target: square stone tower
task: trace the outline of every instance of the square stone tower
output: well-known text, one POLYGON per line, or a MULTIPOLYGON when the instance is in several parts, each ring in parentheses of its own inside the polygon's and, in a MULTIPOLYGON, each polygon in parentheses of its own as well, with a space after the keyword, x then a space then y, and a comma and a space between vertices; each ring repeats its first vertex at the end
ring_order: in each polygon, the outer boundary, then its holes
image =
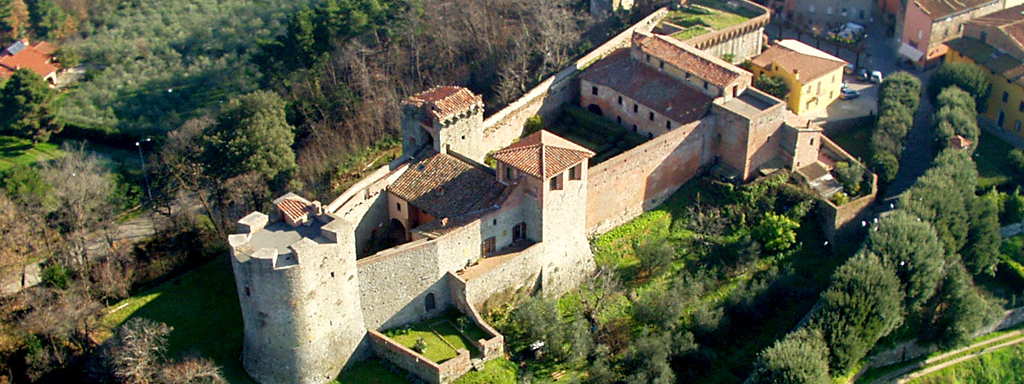
POLYGON ((414 95, 405 100, 403 107, 403 154, 411 157, 424 148, 431 148, 440 153, 458 155, 480 163, 484 161, 488 151, 484 144, 483 121, 483 101, 481 96, 474 94, 466 88, 451 86, 440 86, 414 95))

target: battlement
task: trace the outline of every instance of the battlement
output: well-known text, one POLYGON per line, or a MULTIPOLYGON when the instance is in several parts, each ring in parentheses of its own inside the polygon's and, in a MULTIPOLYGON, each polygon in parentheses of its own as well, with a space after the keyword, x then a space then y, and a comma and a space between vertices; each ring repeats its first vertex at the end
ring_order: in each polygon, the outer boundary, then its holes
POLYGON ((302 225, 295 225, 293 221, 278 217, 276 221, 270 216, 260 212, 253 212, 238 221, 239 233, 229 235, 228 241, 233 255, 241 263, 256 262, 265 263, 270 270, 281 270, 299 266, 306 255, 320 255, 325 251, 321 246, 338 244, 340 238, 344 238, 343 231, 351 231, 351 225, 332 214, 321 214, 310 217, 302 225))

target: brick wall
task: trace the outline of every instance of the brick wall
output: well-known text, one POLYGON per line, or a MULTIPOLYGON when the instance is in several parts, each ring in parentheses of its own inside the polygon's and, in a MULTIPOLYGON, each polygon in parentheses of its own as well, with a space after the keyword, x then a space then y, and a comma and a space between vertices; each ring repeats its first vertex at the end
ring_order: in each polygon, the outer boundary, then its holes
POLYGON ((706 119, 697 121, 675 129, 599 164, 590 170, 588 186, 587 233, 600 233, 611 229, 658 205, 689 179, 696 175, 702 166, 710 163, 713 158, 710 139, 712 123, 706 119))
POLYGON ((434 384, 444 384, 452 382, 472 369, 469 352, 464 349, 457 350, 457 356, 440 364, 435 363, 416 352, 394 341, 377 331, 369 330, 368 335, 373 351, 380 357, 411 373, 427 383, 434 384))

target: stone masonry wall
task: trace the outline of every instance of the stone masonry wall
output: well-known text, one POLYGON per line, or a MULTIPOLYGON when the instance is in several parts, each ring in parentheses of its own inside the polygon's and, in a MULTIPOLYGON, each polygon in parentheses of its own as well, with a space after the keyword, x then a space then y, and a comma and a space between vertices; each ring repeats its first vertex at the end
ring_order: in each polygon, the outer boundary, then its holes
POLYGON ((768 9, 758 4, 748 1, 741 0, 734 2, 746 9, 761 13, 761 14, 742 23, 717 31, 700 35, 685 42, 720 58, 729 53, 734 55, 733 63, 738 64, 761 53, 763 42, 763 32, 770 19, 770 14, 768 9))
POLYGON ((488 336, 486 339, 474 340, 469 341, 482 353, 482 360, 487 361, 504 356, 504 337, 486 322, 474 306, 470 305, 466 295, 467 287, 467 283, 454 273, 449 272, 446 277, 450 287, 454 305, 473 322, 480 329, 488 336))
POLYGON ((587 230, 589 234, 602 233, 619 225, 658 205, 683 184, 698 173, 701 168, 713 160, 711 140, 713 120, 706 119, 684 125, 597 165, 589 171, 587 217, 587 230))
POLYGON ((444 384, 452 382, 472 369, 469 352, 464 349, 457 350, 457 356, 440 364, 436 364, 425 357, 406 347, 393 341, 377 331, 369 330, 368 336, 374 352, 379 356, 413 374, 423 381, 432 384, 444 384))
POLYGON ((650 32, 667 13, 668 8, 662 8, 622 32, 559 72, 543 81, 520 98, 485 120, 483 126, 485 134, 483 146, 492 150, 507 146, 522 135, 522 129, 526 120, 535 115, 540 115, 550 121, 565 103, 574 103, 578 98, 578 76, 586 67, 616 50, 630 45, 630 39, 634 31, 650 32))
POLYGON ((450 291, 441 277, 438 267, 438 244, 434 241, 422 240, 405 244, 357 261, 360 294, 362 301, 362 309, 367 329, 387 329, 428 318, 439 314, 450 307, 450 291), (425 301, 427 294, 434 294, 436 306, 431 312, 426 310, 425 301))
MULTIPOLYGON (((865 219, 870 212, 869 208, 876 199, 878 190, 877 186, 878 176, 872 173, 871 192, 867 195, 863 196, 838 207, 828 201, 821 201, 820 219, 827 239, 833 242, 844 239, 859 228, 859 221, 865 219)), ((845 162, 860 162, 824 135, 819 135, 821 147, 841 156, 845 162)))
POLYGON ((538 279, 541 268, 541 262, 546 248, 544 243, 537 243, 519 253, 496 268, 479 277, 466 281, 465 295, 468 304, 473 307, 480 308, 486 300, 496 293, 507 290, 514 290, 524 287, 528 290, 533 288, 538 279))

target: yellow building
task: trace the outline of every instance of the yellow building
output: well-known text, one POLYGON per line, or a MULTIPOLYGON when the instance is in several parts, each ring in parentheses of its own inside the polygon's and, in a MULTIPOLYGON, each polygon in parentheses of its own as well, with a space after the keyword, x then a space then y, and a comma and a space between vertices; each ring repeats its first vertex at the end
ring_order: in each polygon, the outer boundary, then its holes
POLYGON ((1020 16, 1024 10, 1024 6, 1018 6, 964 23, 964 37, 948 42, 950 50, 946 57, 947 62, 969 62, 983 67, 989 75, 991 86, 990 98, 981 106, 982 115, 996 125, 999 129, 1024 138, 1024 59, 1024 44, 1020 41, 1024 36, 1024 17, 1020 16))
POLYGON ((789 92, 786 98, 789 109, 798 115, 816 112, 824 109, 839 97, 843 78, 843 69, 847 62, 796 40, 787 39, 781 41, 753 59, 751 68, 756 78, 763 75, 781 77, 788 86, 789 92))

